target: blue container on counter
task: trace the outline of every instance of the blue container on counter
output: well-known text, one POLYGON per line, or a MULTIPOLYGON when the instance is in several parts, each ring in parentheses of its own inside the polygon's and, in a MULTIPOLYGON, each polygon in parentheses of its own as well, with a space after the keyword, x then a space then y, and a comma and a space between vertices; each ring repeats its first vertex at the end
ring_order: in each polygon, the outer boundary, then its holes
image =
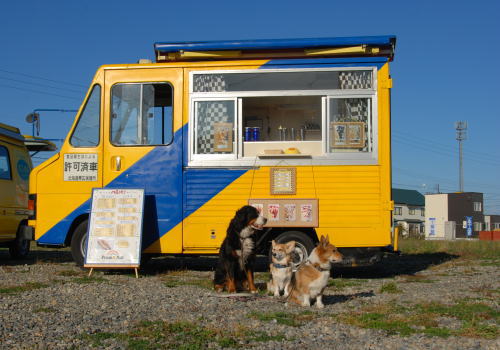
POLYGON ((260 128, 258 127, 254 127, 253 130, 253 141, 260 141, 260 128))
POLYGON ((253 128, 249 127, 245 127, 245 141, 253 141, 253 128))

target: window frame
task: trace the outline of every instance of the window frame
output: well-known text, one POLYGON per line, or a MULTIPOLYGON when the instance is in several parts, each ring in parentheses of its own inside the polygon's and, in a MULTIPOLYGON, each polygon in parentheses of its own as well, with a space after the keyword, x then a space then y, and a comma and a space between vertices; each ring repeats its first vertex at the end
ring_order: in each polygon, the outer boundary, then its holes
POLYGON ((74 148, 96 148, 100 146, 101 142, 101 131, 103 108, 102 104, 103 98, 102 99, 103 89, 100 83, 96 83, 91 88, 86 100, 85 100, 83 108, 82 108, 77 121, 68 140, 69 145, 74 148), (98 137, 97 144, 92 146, 79 146, 73 145, 71 141, 80 123, 82 117, 85 112, 87 106, 96 86, 99 86, 100 91, 99 94, 99 116, 98 137))
POLYGON ((189 145, 188 166, 253 166, 257 163, 264 165, 271 165, 281 162, 280 158, 270 159, 261 159, 257 156, 243 157, 242 124, 242 100, 246 97, 270 97, 293 96, 319 96, 322 100, 322 113, 321 117, 322 133, 322 155, 286 160, 289 165, 378 165, 378 127, 379 123, 378 102, 378 69, 374 66, 361 66, 359 67, 295 68, 274 69, 212 70, 194 70, 189 72, 189 126, 188 141, 189 145), (216 92, 194 92, 193 88, 194 80, 194 75, 205 74, 257 73, 261 74, 295 72, 336 71, 372 71, 372 89, 290 90, 246 91, 216 92), (327 152, 328 143, 326 126, 329 119, 328 100, 332 98, 371 98, 371 121, 372 139, 370 152, 327 152), (196 127, 193 123, 195 116, 194 102, 206 100, 226 100, 231 99, 236 99, 235 112, 235 136, 233 141, 237 150, 236 157, 229 158, 224 155, 194 155, 194 131, 196 127))
POLYGON ((0 176, 0 180, 10 181, 13 180, 12 167, 12 163, 10 157, 10 153, 8 148, 2 145, 0 145, 0 149, 1 148, 5 149, 6 153, 7 163, 8 169, 8 173, 9 177, 7 178, 1 178, 0 176))
POLYGON ((395 206, 394 209, 394 215, 402 215, 402 207, 400 206, 395 206))
POLYGON ((167 81, 147 81, 143 82, 117 82, 113 84, 110 88, 109 93, 110 102, 109 113, 109 143, 115 147, 148 147, 163 146, 167 146, 171 145, 174 141, 175 136, 174 127, 174 86, 171 82, 167 81), (171 132, 172 136, 169 143, 159 144, 117 144, 113 142, 112 134, 113 130, 112 126, 113 102, 113 88, 117 85, 125 85, 128 84, 132 84, 141 85, 141 113, 142 111, 142 85, 151 84, 155 84, 159 85, 162 84, 166 84, 170 86, 172 94, 171 98, 172 100, 171 111, 172 109, 171 118, 171 132))
POLYGON ((210 160, 238 160, 239 149, 238 134, 240 129, 239 116, 239 108, 238 98, 192 98, 190 104, 189 123, 193 126, 189 128, 189 152, 191 160, 199 160, 203 161, 210 160), (212 101, 234 101, 234 113, 235 111, 234 120, 235 126, 233 129, 235 135, 233 139, 234 148, 231 154, 195 154, 196 133, 198 122, 196 110, 195 106, 197 102, 210 102, 212 101))
POLYGON ((473 208, 475 212, 481 212, 482 210, 482 203, 479 201, 474 201, 473 204, 473 208), (476 208, 477 206, 478 208, 478 209, 476 208))

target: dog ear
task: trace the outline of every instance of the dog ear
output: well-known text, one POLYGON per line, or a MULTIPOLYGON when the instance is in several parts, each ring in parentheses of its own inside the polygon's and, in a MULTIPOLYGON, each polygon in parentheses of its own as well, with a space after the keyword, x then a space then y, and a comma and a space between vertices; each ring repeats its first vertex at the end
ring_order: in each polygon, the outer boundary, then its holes
POLYGON ((296 245, 295 241, 291 241, 286 243, 286 247, 285 249, 287 253, 291 253, 295 248, 295 243, 296 245))
POLYGON ((325 240, 325 246, 328 246, 330 244, 329 239, 329 235, 326 235, 325 240))
POLYGON ((325 244, 325 237, 322 235, 321 234, 319 245, 324 246, 325 244))
POLYGON ((272 248, 274 248, 276 244, 275 240, 272 240, 271 244, 272 242, 272 248))

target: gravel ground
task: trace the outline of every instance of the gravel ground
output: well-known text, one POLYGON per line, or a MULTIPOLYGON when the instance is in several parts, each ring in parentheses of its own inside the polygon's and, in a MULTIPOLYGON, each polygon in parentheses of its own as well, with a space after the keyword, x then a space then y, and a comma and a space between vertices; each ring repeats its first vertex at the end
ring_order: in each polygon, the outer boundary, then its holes
MULTIPOLYGON (((386 258, 379 264, 363 268, 335 268, 332 282, 325 292, 324 309, 285 306, 284 301, 266 295, 264 291, 255 296, 216 294, 210 288, 215 258, 154 258, 142 269, 138 280, 130 270, 96 271, 91 278, 72 263, 68 251, 35 251, 27 261, 12 261, 5 250, 0 250, 0 349, 123 349, 252 347, 258 349, 499 349, 498 321, 500 281, 497 261, 462 260, 446 254, 429 254, 386 258), (455 313, 427 309, 406 331, 396 327, 409 319, 397 315, 397 310, 421 310, 420 305, 456 305, 455 313), (377 319, 376 313, 384 315, 380 321, 397 320, 384 325, 367 323, 362 328, 359 320, 377 319), (478 314, 481 322, 467 314, 467 307, 482 304, 478 314), (449 332, 443 336, 442 329, 449 332), (425 327, 432 327, 433 333, 425 327)), ((256 279, 259 287, 263 289, 267 280, 266 262, 264 258, 258 260, 256 279)))

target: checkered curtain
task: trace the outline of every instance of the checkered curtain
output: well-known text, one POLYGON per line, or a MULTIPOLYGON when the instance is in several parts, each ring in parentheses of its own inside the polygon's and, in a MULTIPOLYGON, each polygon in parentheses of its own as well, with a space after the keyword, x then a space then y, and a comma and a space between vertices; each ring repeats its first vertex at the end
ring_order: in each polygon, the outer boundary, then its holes
POLYGON ((372 89, 372 71, 343 71, 339 73, 339 83, 340 89, 372 89))
POLYGON ((226 83, 222 74, 195 74, 193 78, 193 92, 226 92, 226 83))
MULTIPOLYGON (((215 139, 214 134, 214 129, 213 125, 216 123, 233 123, 233 115, 230 115, 228 108, 228 104, 233 104, 233 101, 201 101, 197 103, 197 119, 198 123, 197 130, 197 154, 210 154, 215 153, 214 143, 215 139)), ((230 153, 232 152, 217 152, 217 154, 230 153)))

